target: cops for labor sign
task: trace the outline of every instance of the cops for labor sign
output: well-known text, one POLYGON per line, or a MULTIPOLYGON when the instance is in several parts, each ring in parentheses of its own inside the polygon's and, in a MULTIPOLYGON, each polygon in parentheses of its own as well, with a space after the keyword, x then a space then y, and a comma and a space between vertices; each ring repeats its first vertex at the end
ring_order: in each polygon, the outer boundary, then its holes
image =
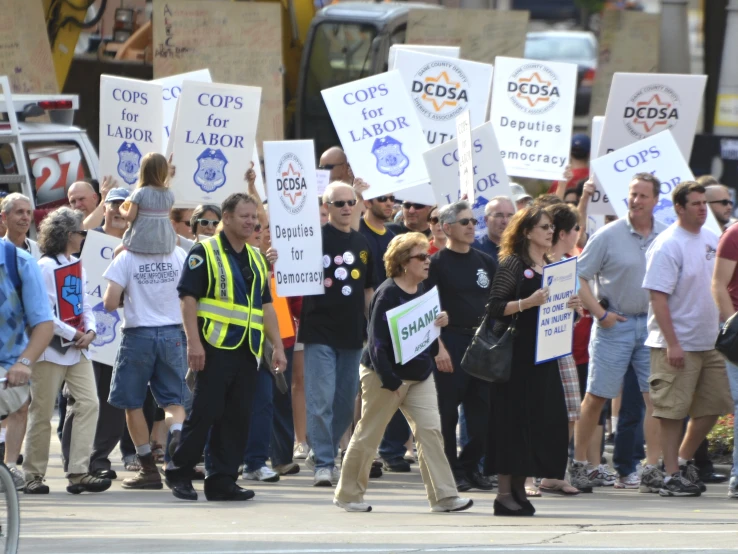
POLYGON ((396 54, 395 67, 400 73, 406 90, 411 98, 430 147, 439 145, 456 136, 456 118, 468 110, 472 128, 481 125, 486 119, 489 101, 493 70, 492 65, 400 49, 396 54))
POLYGON ((261 88, 225 84, 184 81, 179 99, 173 137, 173 160, 176 170, 172 185, 177 207, 194 207, 201 204, 220 204, 232 193, 246 191, 245 173, 250 168, 254 147, 261 94, 261 88))
MULTIPOLYGON (((672 191, 681 182, 695 179, 671 132, 665 131, 629 145, 592 161, 591 165, 598 187, 604 188, 618 217, 624 218, 628 212, 629 186, 635 174, 643 172, 655 175, 660 180, 660 194, 653 212, 654 218, 669 226, 677 220, 672 199, 672 191)), ((722 232, 711 210, 707 210, 707 220, 704 226, 719 236, 722 232)))
POLYGON ((121 331, 123 322, 122 309, 117 309, 109 313, 104 309, 103 298, 108 282, 103 275, 113 258, 113 253, 116 247, 121 243, 120 239, 100 232, 90 231, 87 236, 81 255, 81 262, 88 280, 85 287, 88 302, 92 307, 96 325, 96 337, 89 347, 90 358, 94 361, 113 366, 121 340, 121 331))
POLYGON ((100 85, 99 172, 101 176, 113 176, 124 187, 132 187, 138 180, 141 159, 146 153, 163 151, 162 86, 157 83, 102 75, 100 85))
POLYGON ((666 130, 671 131, 685 159, 689 161, 700 112, 707 78, 703 75, 616 73, 613 78, 607 105, 605 120, 598 149, 598 155, 603 155, 666 130))
POLYGON ((323 294, 323 257, 314 145, 312 140, 263 142, 267 193, 270 200, 268 204, 272 245, 280 254, 275 266, 274 273, 278 295, 284 297, 323 294))
POLYGON ((577 66, 573 64, 498 57, 495 62, 490 120, 500 145, 502 145, 501 153, 508 175, 553 180, 561 180, 568 162, 577 82, 577 66))
POLYGON ((163 140, 167 143, 171 133, 173 132, 172 126, 174 121, 177 101, 182 90, 182 85, 185 80, 205 82, 212 82, 211 75, 207 68, 202 70, 194 71, 170 76, 152 81, 162 86, 162 106, 163 128, 164 129, 163 140))
POLYGON ((429 182, 423 156, 427 145, 420 122, 398 71, 391 71, 321 91, 324 100, 344 150, 355 174, 371 186, 362 196, 367 200, 429 182))
MULTIPOLYGON (((498 143, 491 123, 487 122, 471 131, 475 194, 473 209, 474 215, 478 222, 476 232, 478 236, 486 232, 486 226, 484 222, 484 207, 494 196, 511 196, 510 186, 505 167, 501 158, 498 143)), ((425 152, 424 157, 434 191, 437 204, 441 206, 457 201, 461 196, 459 184, 459 156, 456 138, 425 152)))
MULTIPOLYGON (((603 216, 616 215, 607 195, 602 189, 602 187, 597 188, 589 201, 587 213, 591 215, 603 216)), ((596 159, 602 133, 602 129, 604 122, 604 116, 595 116, 592 118, 591 131, 591 151, 590 160, 596 159)))

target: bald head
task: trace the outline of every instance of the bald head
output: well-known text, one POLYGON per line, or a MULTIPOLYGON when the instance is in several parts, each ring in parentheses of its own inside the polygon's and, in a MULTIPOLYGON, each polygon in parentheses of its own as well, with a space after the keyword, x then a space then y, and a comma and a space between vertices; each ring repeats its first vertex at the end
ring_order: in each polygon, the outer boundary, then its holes
POLYGON ((325 151, 320 157, 319 166, 330 170, 330 182, 339 181, 351 185, 353 184, 354 176, 352 172, 346 156, 344 152, 340 147, 334 146, 325 151))
POLYGON ((69 203, 73 209, 81 211, 85 218, 96 209, 98 202, 98 196, 91 184, 84 181, 77 181, 69 187, 67 195, 69 203))
POLYGON ((731 198, 730 190, 725 186, 718 184, 714 184, 706 187, 706 199, 714 215, 721 227, 725 227, 730 221, 732 215, 733 205, 731 198))

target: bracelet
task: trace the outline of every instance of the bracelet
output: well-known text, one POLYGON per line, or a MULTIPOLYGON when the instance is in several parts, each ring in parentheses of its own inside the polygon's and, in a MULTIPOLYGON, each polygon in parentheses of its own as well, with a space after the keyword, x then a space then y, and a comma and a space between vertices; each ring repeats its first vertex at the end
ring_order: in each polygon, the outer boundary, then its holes
POLYGON ((523 310, 522 306, 521 299, 518 300, 519 312, 522 312, 523 310))
POLYGON ((610 313, 606 310, 602 317, 598 318, 598 321, 603 321, 609 314, 610 313))

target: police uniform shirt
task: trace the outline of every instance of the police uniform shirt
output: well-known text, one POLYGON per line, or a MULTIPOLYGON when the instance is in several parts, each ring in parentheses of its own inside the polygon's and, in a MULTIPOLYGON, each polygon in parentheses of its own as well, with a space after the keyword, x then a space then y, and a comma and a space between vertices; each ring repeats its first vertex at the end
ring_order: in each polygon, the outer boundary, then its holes
POLYGON ((441 308, 449 314, 449 329, 460 328, 470 330, 477 327, 485 313, 485 307, 488 302, 492 283, 497 266, 497 262, 486 254, 472 248, 465 254, 452 251, 447 248, 434 254, 431 258, 429 277, 424 284, 427 291, 434 286, 438 286, 441 308))
POLYGON ((365 307, 364 290, 374 287, 372 255, 367 241, 359 232, 352 230, 348 233, 338 230, 328 222, 322 228, 324 283, 325 291, 324 295, 304 296, 300 321, 298 341, 303 343, 328 345, 334 348, 355 349, 362 348, 366 321, 364 317, 365 307))
MULTIPOLYGON (((207 296, 209 280, 208 275, 207 255, 202 244, 196 243, 188 254, 177 289, 180 298, 187 296, 199 299, 207 296)), ((221 231, 220 236, 223 247, 228 257, 233 271, 240 270, 247 288, 249 295, 254 276, 249 263, 248 249, 244 246, 240 253, 235 252, 225 234, 221 231)), ((262 294, 262 304, 272 303, 269 284, 265 283, 262 294)), ((248 340, 245 340, 240 348, 249 349, 248 340)), ((202 332, 202 319, 198 317, 198 327, 202 332)))

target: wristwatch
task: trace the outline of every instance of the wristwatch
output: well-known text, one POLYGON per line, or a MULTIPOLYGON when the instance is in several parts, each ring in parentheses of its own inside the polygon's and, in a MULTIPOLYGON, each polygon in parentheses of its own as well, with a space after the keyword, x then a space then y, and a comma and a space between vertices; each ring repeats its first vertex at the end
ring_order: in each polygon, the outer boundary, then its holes
POLYGON ((28 367, 30 367, 32 364, 30 360, 28 358, 22 357, 17 360, 17 363, 19 363, 28 367))

